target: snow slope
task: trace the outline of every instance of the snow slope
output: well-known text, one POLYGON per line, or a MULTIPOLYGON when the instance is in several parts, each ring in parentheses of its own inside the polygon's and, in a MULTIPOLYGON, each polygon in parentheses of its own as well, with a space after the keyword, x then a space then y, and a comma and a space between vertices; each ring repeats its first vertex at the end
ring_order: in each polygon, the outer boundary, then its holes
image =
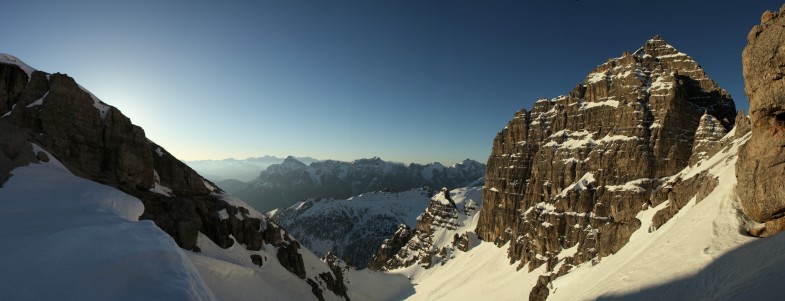
MULTIPOLYGON (((198 243, 202 251, 201 253, 188 252, 188 257, 193 263, 208 285, 220 300, 315 300, 316 298, 311 291, 311 287, 305 282, 281 266, 276 257, 277 249, 268 244, 260 251, 250 251, 239 244, 235 244, 227 249, 222 249, 205 236, 199 233, 198 243), (254 266, 250 259, 250 254, 258 254, 267 259, 262 267, 254 266)), ((312 254, 306 250, 300 249, 303 254, 306 267, 310 267, 308 274, 328 272, 327 268, 312 254)), ((330 292, 325 290, 325 300, 343 300, 330 292)))
MULTIPOLYGON (((32 164, 14 169, 11 177, 0 189, 0 299, 5 300, 316 300, 310 285, 283 267, 276 257, 278 249, 266 243, 261 251, 250 251, 238 243, 227 249, 222 249, 201 233, 197 242, 203 252, 195 253, 181 249, 169 235, 160 229, 151 221, 137 221, 145 209, 141 201, 116 189, 75 176, 49 153, 49 163, 32 164), (252 263, 249 254, 258 254, 264 258, 262 267, 252 263)), ((309 251, 302 248, 298 251, 303 257, 308 277, 320 280, 317 275, 331 270, 309 251)), ((232 205, 250 208, 241 200, 223 195, 224 200, 232 205)), ((326 300, 344 300, 325 289, 322 293, 326 300)), ((265 218, 251 208, 249 216, 265 218)), ((30 151, 37 153, 44 150, 33 144, 30 151)))
MULTIPOLYGON (((734 190, 736 183, 735 171, 736 155, 739 145, 745 141, 737 141, 727 153, 721 152, 705 161, 698 167, 685 169, 680 173, 685 180, 705 170, 720 178, 716 189, 698 204, 694 197, 678 214, 656 231, 649 233, 648 229, 657 208, 642 211, 637 217, 644 224, 632 236, 629 243, 617 253, 602 259, 601 263, 592 267, 591 263, 583 264, 566 275, 554 280, 549 300, 594 300, 603 295, 632 293, 651 286, 661 284, 674 279, 692 275, 732 249, 756 239, 743 234, 741 230, 741 221, 738 217, 734 190)), ((687 290, 670 290, 661 292, 656 298, 661 300, 694 299, 685 296, 694 295, 687 290)), ((706 278, 703 285, 689 288, 702 295, 716 288, 718 279, 706 278)))
MULTIPOLYGON (((549 284, 549 300, 731 300, 748 299, 781 300, 779 285, 785 277, 785 235, 781 234, 767 239, 755 239, 744 234, 741 227, 744 222, 739 216, 734 190, 736 185, 735 166, 738 147, 749 139, 749 134, 735 142, 727 149, 693 167, 684 169, 679 175, 685 180, 706 170, 719 178, 718 187, 698 204, 694 198, 674 217, 654 232, 648 232, 654 214, 668 203, 644 210, 636 217, 642 221, 642 227, 632 235, 630 242, 615 254, 603 258, 595 264, 588 262, 578 266, 549 284)), ((536 283, 539 275, 545 273, 545 264, 529 273, 524 270, 516 271, 514 265, 510 265, 506 252, 507 246, 497 247, 488 242, 482 242, 465 252, 455 252, 451 260, 430 269, 423 269, 417 265, 391 272, 412 277, 415 292, 405 300, 516 300, 527 299, 529 293, 536 283)), ((559 260, 569 256, 574 250, 566 249, 559 256, 559 260)), ((562 261, 553 270, 558 270, 562 261)))
MULTIPOLYGON (((5 300, 215 300, 214 296, 185 255, 170 236, 158 228, 150 221, 136 221, 144 209, 141 201, 116 189, 74 176, 50 154, 48 163, 32 164, 12 170, 12 176, 0 190, 0 280, 0 293, 5 300)), ((36 153, 42 150, 33 144, 30 150, 36 153)))

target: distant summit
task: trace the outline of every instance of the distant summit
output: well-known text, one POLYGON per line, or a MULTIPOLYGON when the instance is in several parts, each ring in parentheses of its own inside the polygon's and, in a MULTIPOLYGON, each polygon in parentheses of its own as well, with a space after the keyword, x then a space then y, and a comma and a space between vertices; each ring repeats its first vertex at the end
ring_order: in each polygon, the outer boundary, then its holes
POLYGON ((484 164, 469 159, 449 167, 436 163, 423 165, 414 163, 408 165, 385 161, 378 157, 360 159, 349 162, 330 160, 315 162, 307 165, 290 156, 279 164, 272 165, 260 173, 259 177, 252 181, 243 189, 238 190, 234 193, 260 211, 267 211, 277 208, 287 208, 296 202, 311 198, 327 197, 336 198, 346 198, 368 192, 379 191, 406 191, 414 188, 427 187, 438 189, 442 187, 463 187, 471 185, 482 185, 481 179, 485 170, 484 164))
MULTIPOLYGON (((271 165, 281 163, 286 159, 273 156, 264 156, 260 157, 251 157, 244 159, 227 158, 220 160, 205 160, 183 161, 189 166, 210 180, 216 182, 221 186, 221 182, 228 180, 235 180, 243 182, 247 182, 252 180, 259 176, 260 172, 264 170, 271 165)), ((295 157, 298 161, 309 164, 320 160, 310 157, 295 157)))

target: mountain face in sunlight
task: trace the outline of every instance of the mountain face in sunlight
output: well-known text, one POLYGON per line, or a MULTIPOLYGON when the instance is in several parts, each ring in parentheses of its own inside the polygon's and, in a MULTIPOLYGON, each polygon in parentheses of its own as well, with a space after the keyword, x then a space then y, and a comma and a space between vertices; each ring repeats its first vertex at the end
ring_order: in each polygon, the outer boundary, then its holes
MULTIPOLYGON (((559 253, 577 246, 577 251, 569 261, 573 266, 618 252, 642 223, 635 216, 647 206, 656 206, 669 200, 671 191, 680 198, 669 203, 670 211, 675 212, 693 195, 700 184, 715 181, 709 176, 695 179, 693 183, 677 175, 681 170, 716 153, 723 144, 721 140, 733 126, 737 111, 731 97, 707 76, 698 63, 657 36, 647 42, 638 50, 607 61, 590 72, 583 83, 577 86, 567 95, 537 102, 530 111, 521 110, 496 137, 486 173, 486 184, 483 194, 483 206, 477 228, 477 235, 500 246, 508 244, 509 259, 530 271, 546 263, 551 270, 559 253)), ((662 222, 670 217, 664 213, 658 218, 662 222)))

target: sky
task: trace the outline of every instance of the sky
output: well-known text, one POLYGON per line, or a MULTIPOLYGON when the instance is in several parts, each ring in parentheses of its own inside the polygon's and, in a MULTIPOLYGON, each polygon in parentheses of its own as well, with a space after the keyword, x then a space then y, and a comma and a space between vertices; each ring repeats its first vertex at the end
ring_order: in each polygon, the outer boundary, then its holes
POLYGON ((533 1, 324 1, 310 0, 266 1, 112 1, 50 1, 29 0, 3 4, 0 21, 3 30, 0 52, 14 55, 40 71, 67 73, 105 102, 116 107, 144 129, 148 137, 182 160, 193 160, 296 155, 326 159, 351 160, 376 156, 389 161, 451 164, 467 158, 486 162, 494 137, 519 109, 530 108, 536 100, 566 94, 596 66, 627 51, 635 51, 656 34, 700 63, 711 78, 731 93, 739 108, 748 108, 742 76, 741 54, 747 34, 764 10, 778 10, 782 3, 774 1, 621 1, 579 0, 533 1))

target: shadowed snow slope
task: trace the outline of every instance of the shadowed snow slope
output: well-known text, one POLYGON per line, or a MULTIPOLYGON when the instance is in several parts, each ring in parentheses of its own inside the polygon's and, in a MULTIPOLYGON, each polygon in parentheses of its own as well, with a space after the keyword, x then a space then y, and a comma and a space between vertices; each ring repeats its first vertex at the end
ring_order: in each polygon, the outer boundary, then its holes
MULTIPOLYGON (((195 253, 181 249, 170 236, 161 230, 151 221, 136 221, 145 209, 141 201, 116 189, 75 176, 49 154, 50 162, 25 166, 14 169, 11 177, 0 190, 0 292, 5 300, 109 300, 315 300, 312 287, 281 265, 277 260, 278 248, 266 243, 260 251, 250 251, 240 244, 235 244, 227 249, 221 249, 203 234, 199 234, 198 243, 203 252, 195 253), (252 263, 251 254, 260 256, 261 266, 252 263)), ((307 275, 313 276, 330 272, 327 266, 309 251, 300 249, 307 275)), ((322 294, 324 300, 341 300, 326 289, 322 294)), ((235 205, 244 205, 242 201, 226 196, 224 200, 235 205)), ((409 282, 405 280, 394 288, 403 290, 409 282)), ((35 154, 43 150, 34 144, 31 149, 35 154)), ((394 281, 393 277, 383 277, 389 281, 394 281)), ((262 216, 252 210, 251 215, 262 216)), ((360 291, 353 294, 368 294, 360 291)))
MULTIPOLYGON (((12 176, 0 190, 0 269, 0 288, 3 300, 211 300, 215 298, 196 270, 172 238, 149 221, 136 221, 144 209, 141 201, 116 189, 74 176, 50 155, 51 162, 20 167, 12 171, 12 176)), ((41 151, 36 145, 30 150, 41 151)))

